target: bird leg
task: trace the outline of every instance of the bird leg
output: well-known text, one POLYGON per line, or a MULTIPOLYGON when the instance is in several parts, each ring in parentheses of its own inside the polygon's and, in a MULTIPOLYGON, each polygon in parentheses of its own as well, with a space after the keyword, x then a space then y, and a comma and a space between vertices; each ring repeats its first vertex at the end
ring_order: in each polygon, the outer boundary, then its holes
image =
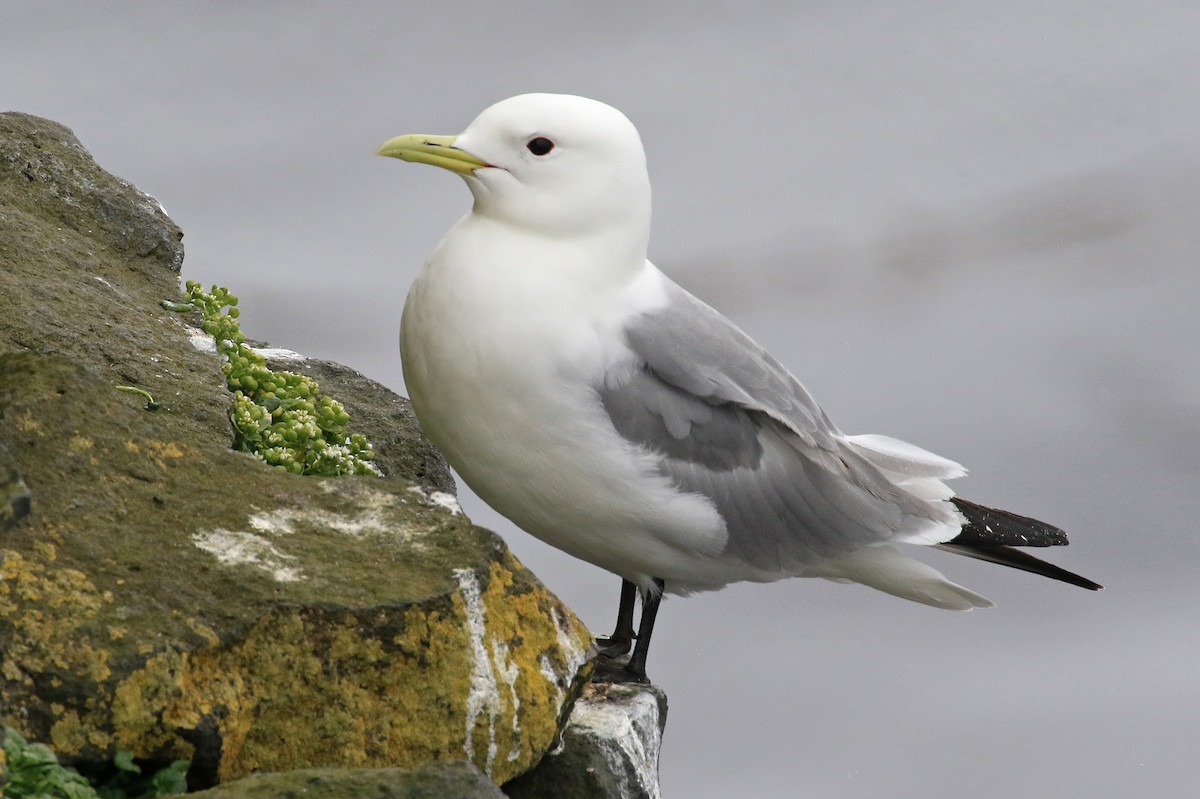
MULTIPOLYGON (((602 658, 597 664, 592 677, 592 682, 635 683, 648 683, 645 667, 649 645, 664 586, 664 580, 654 578, 655 588, 641 592, 642 611, 632 655, 626 665, 622 667, 607 658, 602 658)), ((626 585, 633 589, 632 583, 625 582, 622 593, 622 610, 625 611, 626 585)), ((622 624, 619 618, 618 630, 622 624)), ((631 627, 631 608, 629 622, 631 627)), ((629 603, 632 607, 632 598, 629 603)))
POLYGON ((628 580, 623 580, 622 584, 618 616, 614 632, 609 636, 597 636, 597 643, 600 648, 599 653, 606 658, 615 659, 629 652, 633 641, 636 636, 633 624, 633 615, 636 592, 636 586, 628 580))
POLYGON ((645 667, 649 644, 665 584, 662 579, 655 578, 654 582, 657 590, 649 589, 642 593, 642 612, 633 653, 624 670, 629 674, 631 682, 648 683, 645 667))

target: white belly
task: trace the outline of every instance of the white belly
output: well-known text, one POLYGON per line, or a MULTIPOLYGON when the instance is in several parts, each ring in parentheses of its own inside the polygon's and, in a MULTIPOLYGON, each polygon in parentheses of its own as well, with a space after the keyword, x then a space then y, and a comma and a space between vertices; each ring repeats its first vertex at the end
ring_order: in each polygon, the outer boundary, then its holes
MULTIPOLYGON (((410 292, 402 322, 401 345, 407 388, 424 431, 473 490, 486 502, 523 529, 555 547, 646 586, 653 577, 684 580, 698 570, 707 571, 727 540, 722 521, 707 499, 677 492, 655 470, 655 457, 623 440, 614 430, 593 388, 597 378, 629 356, 619 336, 621 319, 608 309, 628 306, 629 298, 597 297, 564 305, 561 292, 570 291, 574 281, 554 281, 554 275, 515 275, 496 268, 494 251, 485 269, 460 249, 442 244, 410 292)), ((648 265, 627 289, 653 299, 658 272, 648 265)))

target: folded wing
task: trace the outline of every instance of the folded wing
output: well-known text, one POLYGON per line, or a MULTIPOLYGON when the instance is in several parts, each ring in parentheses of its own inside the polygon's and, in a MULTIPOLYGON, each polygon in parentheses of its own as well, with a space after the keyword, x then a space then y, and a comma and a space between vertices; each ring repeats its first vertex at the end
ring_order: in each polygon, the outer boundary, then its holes
POLYGON ((666 308, 632 318, 625 329, 627 343, 636 357, 632 368, 615 369, 596 390, 620 435, 660 455, 659 468, 683 490, 704 495, 714 504, 729 529, 727 552, 762 570, 798 573, 811 564, 885 542, 944 543, 958 534, 962 519, 953 506, 943 500, 951 494, 939 480, 962 473, 960 466, 923 450, 883 436, 848 437, 841 433, 807 391, 782 366, 723 316, 671 283, 666 308))

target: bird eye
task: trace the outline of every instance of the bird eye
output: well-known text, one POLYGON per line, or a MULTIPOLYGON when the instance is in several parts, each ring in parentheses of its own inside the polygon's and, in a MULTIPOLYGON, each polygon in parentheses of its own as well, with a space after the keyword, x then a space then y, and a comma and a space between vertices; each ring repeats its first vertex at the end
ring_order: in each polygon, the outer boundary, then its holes
POLYGON ((528 142, 526 146, 531 153, 536 156, 543 156, 547 154, 553 149, 555 145, 550 139, 543 137, 535 137, 528 142))

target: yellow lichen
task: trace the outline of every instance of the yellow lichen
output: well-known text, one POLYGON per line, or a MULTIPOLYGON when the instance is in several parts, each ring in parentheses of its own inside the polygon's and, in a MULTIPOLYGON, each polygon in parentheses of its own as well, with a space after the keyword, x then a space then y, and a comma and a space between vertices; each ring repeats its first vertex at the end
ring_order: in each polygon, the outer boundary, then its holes
MULTIPOLYGON (((109 651, 94 641, 87 627, 99 612, 105 600, 86 575, 78 570, 61 567, 54 562, 56 551, 53 545, 45 544, 33 548, 32 559, 13 551, 5 551, 0 584, 0 617, 8 621, 10 640, 4 663, 5 677, 15 686, 32 687, 32 674, 54 680, 69 674, 72 681, 92 684, 89 711, 106 705, 104 683, 111 675, 109 651)), ((96 713, 88 712, 86 716, 60 705, 52 705, 51 744, 61 754, 75 754, 88 745, 106 746, 107 737, 98 727, 96 713)))
POLYGON ((241 643, 222 648, 215 640, 193 653, 161 652, 116 689, 112 716, 120 744, 136 753, 160 752, 171 743, 173 729, 195 729, 205 717, 216 723, 221 739, 221 779, 232 779, 255 770, 280 770, 316 763, 349 767, 390 763, 415 767, 450 752, 463 734, 452 710, 468 687, 464 681, 446 678, 455 651, 464 651, 446 639, 461 636, 462 624, 421 617, 420 607, 406 612, 407 633, 421 636, 415 649, 425 656, 411 660, 364 632, 350 613, 339 619, 294 609, 273 612, 256 624, 241 643), (298 722, 307 725, 305 735, 296 732, 298 722))
POLYGON ((166 469, 169 461, 174 461, 186 457, 187 453, 186 447, 172 441, 163 441, 152 439, 142 442, 150 460, 160 469, 166 469))
MULTIPOLYGON (((519 701, 517 725, 496 723, 489 731, 499 755, 491 764, 492 776, 499 784, 520 771, 511 771, 512 763, 525 763, 551 746, 557 732, 559 689, 541 670, 541 657, 549 657, 556 671, 567 672, 566 654, 561 651, 555 609, 570 628, 580 652, 590 644, 590 632, 540 584, 529 585, 526 590, 514 590, 514 571, 523 567, 512 557, 492 563, 489 583, 482 594, 489 630, 487 640, 493 671, 498 677, 516 668, 515 691, 519 701)), ((501 690, 499 695, 506 717, 512 713, 512 691, 501 690)))
POLYGON ((63 708, 61 705, 53 705, 52 708, 56 719, 50 730, 50 747, 58 753, 78 753, 84 751, 89 745, 104 749, 112 742, 110 736, 96 727, 93 719, 82 719, 76 711, 63 708))
POLYGON ((173 441, 164 442, 156 440, 151 440, 146 442, 156 457, 166 459, 176 459, 185 457, 187 453, 180 445, 173 441))
POLYGON ((36 419, 30 411, 27 411, 16 419, 16 429, 22 432, 32 432, 40 438, 45 436, 44 426, 40 420, 36 419))
MULTIPOLYGON (((18 656, 26 671, 57 670, 67 671, 78 678, 100 682, 109 676, 108 651, 93 645, 91 637, 80 630, 99 612, 103 596, 81 571, 28 560, 15 551, 4 551, 3 579, 0 583, 0 616, 11 620, 11 652, 18 656), (37 607, 26 606, 37 602, 37 607)), ((53 547, 47 546, 46 550, 53 556, 53 547)))
POLYGON ((200 720, 196 713, 181 713, 180 701, 185 693, 183 683, 186 654, 173 649, 168 649, 148 659, 145 664, 116 686, 113 695, 111 714, 115 743, 141 756, 170 752, 168 756, 190 758, 190 748, 173 733, 176 728, 194 729, 200 720))
POLYGON ((94 443, 91 439, 75 433, 68 441, 68 448, 74 453, 81 454, 89 451, 94 447, 94 443))
MULTIPOLYGON (((35 561, 14 553, 4 560, 0 590, 0 612, 12 619, 17 657, 3 659, 7 677, 28 682, 27 673, 8 675, 10 662, 21 662, 32 674, 67 673, 93 681, 95 694, 85 708, 52 707, 51 738, 61 753, 72 754, 87 746, 130 749, 138 757, 189 758, 193 748, 178 731, 208 729, 219 736, 219 777, 224 781, 255 771, 282 770, 315 765, 358 767, 390 765, 414 768, 434 760, 461 759, 466 754, 466 717, 474 666, 473 629, 461 591, 399 610, 381 610, 371 613, 293 606, 275 607, 232 642, 196 619, 186 624, 204 642, 188 652, 180 642, 138 646, 146 662, 112 686, 107 652, 93 645, 84 626, 108 599, 80 572, 54 564, 55 548, 47 544, 35 561)), ((475 760, 499 784, 526 769, 552 744, 563 697, 562 687, 543 672, 543 657, 557 672, 566 672, 575 656, 561 651, 559 620, 582 652, 588 632, 542 585, 515 579, 520 563, 505 557, 485 574, 479 593, 486 619, 483 643, 498 685, 489 712, 478 716, 470 733, 475 760)), ((95 633, 113 641, 129 633, 123 625, 110 625, 95 633)))
POLYGON ((36 541, 33 546, 35 554, 43 559, 47 562, 53 562, 57 560, 57 548, 53 543, 46 541, 36 541))

